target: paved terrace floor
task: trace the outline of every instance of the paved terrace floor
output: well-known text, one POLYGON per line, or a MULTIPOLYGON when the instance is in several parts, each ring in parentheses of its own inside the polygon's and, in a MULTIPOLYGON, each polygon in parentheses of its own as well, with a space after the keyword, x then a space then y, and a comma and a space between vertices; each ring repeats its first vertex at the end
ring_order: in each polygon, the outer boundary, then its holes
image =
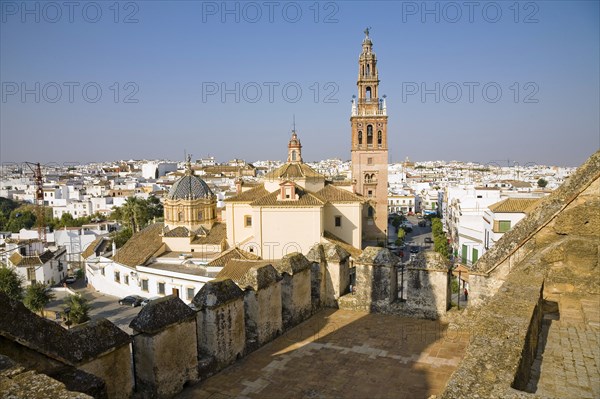
POLYGON ((543 397, 570 398, 600 398, 600 295, 591 295, 581 298, 574 295, 564 295, 550 295, 546 298, 555 302, 558 306, 558 312, 551 313, 546 315, 543 322, 540 343, 538 347, 537 357, 532 367, 532 378, 528 387, 528 392, 534 392, 543 397))
POLYGON ((448 330, 446 325, 434 321, 405 318, 390 315, 372 314, 342 310, 324 310, 298 326, 218 374, 183 391, 177 398, 204 398, 217 399, 240 398, 372 398, 425 398, 442 392, 450 376, 463 357, 469 338, 468 333, 448 330))

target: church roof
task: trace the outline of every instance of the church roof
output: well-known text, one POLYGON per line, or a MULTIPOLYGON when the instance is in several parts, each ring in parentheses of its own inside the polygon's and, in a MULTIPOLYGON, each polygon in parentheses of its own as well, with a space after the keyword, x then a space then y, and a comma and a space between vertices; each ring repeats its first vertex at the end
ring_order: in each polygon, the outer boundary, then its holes
POLYGON ((190 235, 190 231, 184 226, 179 226, 177 227, 169 230, 163 233, 164 238, 165 237, 180 237, 178 238, 185 237, 189 237, 190 235))
POLYGON ((171 188, 167 196, 168 199, 175 200, 181 199, 186 200, 191 200, 207 198, 208 199, 212 198, 214 195, 206 183, 198 177, 190 173, 188 173, 176 181, 171 188))
POLYGON ((113 258, 115 262, 131 267, 142 265, 150 259, 154 254, 160 250, 163 244, 161 234, 163 227, 163 223, 154 223, 133 235, 121 248, 117 250, 113 258))
POLYGON ((328 202, 363 202, 363 199, 357 195, 352 193, 348 191, 334 186, 335 185, 328 184, 319 191, 315 193, 318 197, 328 202))
POLYGON ((231 198, 225 199, 225 202, 252 202, 256 200, 269 194, 269 192, 265 189, 263 184, 262 184, 249 190, 241 193, 231 198))
POLYGON ((314 194, 297 186, 296 187, 295 191, 298 196, 298 200, 278 200, 278 196, 280 195, 280 190, 274 191, 274 192, 257 199, 250 204, 252 206, 267 206, 288 207, 311 206, 322 206, 326 202, 314 194))
POLYGON ((206 235, 200 235, 195 238, 190 244, 206 244, 210 245, 217 244, 221 244, 226 238, 226 225, 223 223, 215 223, 210 230, 206 235))
POLYGON ((269 180, 288 179, 295 180, 293 179, 310 178, 324 178, 324 176, 320 174, 306 164, 302 163, 286 163, 278 168, 264 175, 264 179, 269 180))

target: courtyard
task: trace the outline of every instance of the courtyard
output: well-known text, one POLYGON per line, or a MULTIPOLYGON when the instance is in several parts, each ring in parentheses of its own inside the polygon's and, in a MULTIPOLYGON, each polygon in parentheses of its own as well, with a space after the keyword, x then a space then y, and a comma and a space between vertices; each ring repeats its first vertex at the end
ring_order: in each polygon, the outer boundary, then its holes
POLYGON ((442 392, 451 374, 456 368, 463 357, 469 340, 468 332, 451 330, 445 324, 435 321, 406 318, 391 315, 373 314, 343 310, 327 309, 318 313, 311 318, 216 375, 185 389, 177 398, 203 398, 220 399, 244 397, 251 398, 412 398, 425 398, 442 392))

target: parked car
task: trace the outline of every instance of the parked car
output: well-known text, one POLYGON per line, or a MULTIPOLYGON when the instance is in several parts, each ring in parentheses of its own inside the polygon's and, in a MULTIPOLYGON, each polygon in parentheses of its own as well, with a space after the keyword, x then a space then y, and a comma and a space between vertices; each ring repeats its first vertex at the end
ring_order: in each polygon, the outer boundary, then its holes
POLYGON ((411 254, 415 254, 419 252, 419 247, 417 246, 411 246, 410 251, 411 254))
POLYGON ((434 242, 432 238, 430 237, 425 237, 424 242, 427 243, 432 243, 434 242))
POLYGON ((142 305, 140 304, 146 299, 142 297, 137 295, 131 295, 123 298, 119 300, 119 304, 122 305, 130 306, 135 307, 142 305))
POLYGON ((421 220, 418 222, 418 226, 421 227, 426 227, 426 222, 425 220, 421 220))
POLYGON ((153 301, 162 297, 158 296, 155 296, 153 297, 144 299, 141 303, 141 304, 139 305, 144 306, 153 301))
POLYGON ((65 279, 65 283, 70 284, 72 284, 76 282, 77 278, 76 276, 69 276, 65 279))

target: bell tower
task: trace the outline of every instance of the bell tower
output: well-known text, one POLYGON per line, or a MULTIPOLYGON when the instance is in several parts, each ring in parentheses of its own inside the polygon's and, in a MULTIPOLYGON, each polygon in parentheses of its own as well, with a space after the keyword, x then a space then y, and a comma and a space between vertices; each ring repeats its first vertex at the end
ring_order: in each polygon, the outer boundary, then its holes
POLYGON ((379 99, 379 80, 376 56, 372 49, 373 45, 369 35, 369 27, 364 31, 365 37, 362 43, 362 51, 359 57, 359 64, 357 85, 358 93, 358 98, 353 97, 351 115, 351 147, 352 175, 355 193, 364 196, 368 202, 363 212, 363 238, 368 240, 379 239, 386 239, 385 234, 387 227, 388 166, 387 121, 386 101, 385 96, 379 99))

